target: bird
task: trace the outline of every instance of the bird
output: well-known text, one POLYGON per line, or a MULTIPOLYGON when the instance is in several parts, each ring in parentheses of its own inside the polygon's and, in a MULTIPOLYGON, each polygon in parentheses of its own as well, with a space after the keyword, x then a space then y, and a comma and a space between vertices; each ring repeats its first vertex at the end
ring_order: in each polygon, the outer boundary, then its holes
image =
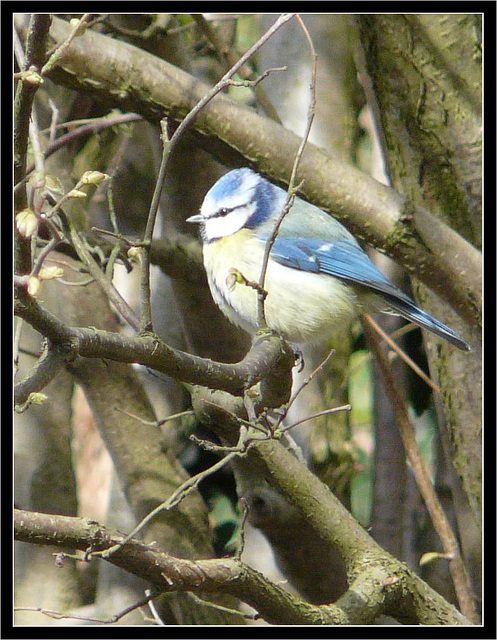
POLYGON ((373 263, 354 237, 338 220, 297 196, 282 222, 275 237, 273 231, 287 198, 287 192, 249 168, 239 168, 226 173, 208 190, 198 213, 186 219, 189 223, 199 223, 203 249, 203 259, 208 282, 214 301, 231 322, 254 336, 258 330, 258 289, 248 283, 259 283, 268 238, 274 240, 268 259, 264 285, 266 294, 264 308, 267 327, 298 347, 322 343, 332 336, 334 330, 351 321, 358 310, 369 312, 382 311, 399 315, 442 338, 460 350, 469 351, 471 346, 453 330, 423 310, 402 291, 393 285, 373 263))

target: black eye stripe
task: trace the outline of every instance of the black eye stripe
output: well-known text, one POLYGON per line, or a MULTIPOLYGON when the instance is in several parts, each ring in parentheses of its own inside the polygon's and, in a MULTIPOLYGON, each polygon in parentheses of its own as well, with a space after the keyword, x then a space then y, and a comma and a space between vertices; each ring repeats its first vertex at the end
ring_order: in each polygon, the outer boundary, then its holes
POLYGON ((210 218, 216 218, 223 217, 229 214, 233 211, 240 208, 247 206, 247 205, 252 203, 252 201, 249 201, 249 202, 238 205, 231 207, 224 207, 215 212, 210 218))

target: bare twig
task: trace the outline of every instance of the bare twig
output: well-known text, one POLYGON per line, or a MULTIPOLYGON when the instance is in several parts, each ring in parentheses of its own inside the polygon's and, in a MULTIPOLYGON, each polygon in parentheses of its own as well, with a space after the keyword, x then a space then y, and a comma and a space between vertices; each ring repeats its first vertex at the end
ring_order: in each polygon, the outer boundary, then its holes
POLYGON ((49 137, 48 142, 52 144, 55 139, 57 126, 57 121, 59 117, 59 110, 57 106, 53 100, 48 96, 48 100, 51 112, 51 118, 49 130, 49 137))
POLYGON ((136 249, 141 265, 140 292, 140 321, 141 331, 153 331, 152 318, 151 302, 150 279, 150 251, 153 234, 165 177, 167 168, 169 155, 171 151, 170 146, 167 141, 167 123, 165 118, 161 122, 163 149, 162 159, 150 207, 141 247, 136 249))
POLYGON ((44 172, 44 156, 41 147, 39 133, 37 113, 34 107, 31 114, 31 120, 29 133, 31 145, 35 162, 35 167, 38 172, 44 172))
POLYGON ((122 542, 103 551, 90 551, 87 557, 102 557, 106 559, 111 555, 120 549, 139 533, 152 519, 162 512, 171 509, 182 501, 188 495, 197 488, 201 481, 214 473, 223 467, 236 456, 241 454, 238 450, 227 454, 226 456, 207 469, 193 476, 183 483, 176 489, 170 497, 147 514, 129 534, 125 536, 122 542))
POLYGON ((331 358, 336 352, 333 348, 328 354, 322 361, 302 383, 297 390, 296 390, 288 403, 285 408, 285 412, 287 413, 289 409, 294 402, 305 387, 309 385, 311 382, 320 372, 327 364, 331 358))
POLYGON ((253 420, 253 422, 244 419, 232 412, 227 409, 221 405, 208 400, 204 400, 204 404, 222 412, 223 413, 239 425, 240 429, 245 428, 251 428, 257 430, 267 436, 267 431, 259 427, 253 420))
POLYGON ((157 421, 148 421, 127 411, 122 409, 118 407, 115 407, 115 410, 137 420, 143 424, 149 425, 160 426, 164 424, 169 421, 183 417, 187 416, 194 415, 194 410, 187 410, 168 416, 167 417, 157 421))
MULTIPOLYGON (((157 625, 162 626, 165 624, 160 617, 160 616, 156 608, 152 598, 150 598, 148 602, 148 605, 154 619, 157 625)), ((146 589, 148 590, 145 591, 146 595, 152 593, 151 590, 146 589)))
POLYGON ((394 341, 374 320, 369 314, 364 314, 368 321, 374 328, 382 338, 397 354, 426 384, 430 386, 433 391, 440 393, 440 389, 421 369, 394 341))
POLYGON ((101 624, 114 624, 133 611, 151 603, 151 601, 159 595, 159 593, 155 591, 147 590, 145 598, 137 602, 130 605, 110 618, 95 618, 82 615, 58 612, 40 607, 18 606, 13 607, 15 612, 19 611, 38 612, 50 618, 60 620, 69 619, 101 624))
MULTIPOLYGON (((202 14, 191 14, 198 26, 216 50, 220 58, 224 63, 227 71, 236 64, 239 55, 225 44, 215 30, 202 14)), ((262 87, 258 86, 261 77, 253 86, 254 92, 259 103, 270 118, 281 124, 281 121, 275 108, 262 87)), ((254 80, 255 73, 247 66, 245 65, 238 70, 239 75, 245 80, 254 80)))
POLYGON ((351 410, 351 405, 348 404, 324 410, 303 418, 293 423, 282 428, 278 429, 278 433, 282 434, 291 429, 297 426, 306 422, 322 416, 329 415, 339 412, 351 410))
POLYGON ((65 214, 60 206, 60 200, 55 206, 64 225, 67 238, 73 246, 79 258, 87 267, 90 274, 98 283, 113 305, 116 310, 125 321, 136 330, 139 330, 140 324, 139 320, 134 312, 115 287, 108 279, 95 260, 88 249, 83 238, 65 214))
MULTIPOLYGON (((141 297, 141 330, 152 330, 152 323, 150 303, 150 287, 149 283, 150 273, 150 248, 162 190, 170 156, 182 136, 193 124, 200 111, 221 91, 226 87, 230 79, 245 63, 252 55, 260 49, 263 45, 280 27, 293 18, 295 14, 282 14, 273 25, 240 59, 202 99, 194 107, 181 122, 168 143, 163 132, 163 155, 149 212, 145 233, 143 239, 143 249, 139 249, 142 264, 141 297)), ((165 121, 161 121, 161 126, 165 132, 165 121)))
POLYGON ((79 282, 69 281, 62 278, 58 278, 58 282, 66 286, 73 287, 84 287, 89 285, 94 282, 95 282, 95 278, 91 276, 79 282))
POLYGON ((441 540, 445 553, 449 554, 453 559, 449 561, 449 565, 459 603, 462 613, 474 623, 478 623, 478 616, 475 606, 475 599, 457 541, 446 515, 433 487, 430 475, 422 459, 406 409, 404 397, 392 373, 390 364, 381 347, 375 331, 368 318, 364 317, 364 331, 369 346, 374 354, 385 383, 385 388, 393 407, 397 423, 409 461, 413 470, 417 485, 424 500, 435 529, 441 540))
POLYGON ((265 281, 270 253, 275 241, 281 225, 285 217, 291 208, 293 204, 297 191, 301 185, 295 185, 296 177, 301 158, 309 137, 315 113, 316 95, 317 57, 312 40, 308 31, 301 19, 297 13, 296 17, 304 33, 309 45, 312 57, 312 77, 310 87, 310 100, 305 131, 294 160, 292 171, 289 182, 287 196, 281 212, 269 238, 266 243, 265 248, 259 281, 260 290, 258 293, 258 320, 259 330, 266 330, 267 326, 265 314, 265 305, 266 293, 264 289, 265 281))
POLYGON ((231 608, 226 607, 213 602, 207 601, 203 599, 198 596, 193 592, 188 592, 188 597, 190 598, 198 605, 210 607, 218 611, 232 615, 239 616, 245 619, 250 620, 256 620, 261 618, 260 614, 256 613, 252 614, 247 613, 231 608))
POLYGON ((48 61, 46 62, 41 71, 42 76, 48 73, 57 63, 69 47, 74 38, 81 33, 81 29, 91 14, 84 14, 77 23, 75 23, 67 38, 52 51, 48 61))
POLYGON ((253 436, 251 430, 245 426, 241 426, 238 442, 234 447, 208 447, 220 451, 224 451, 226 455, 208 468, 189 478, 178 487, 166 500, 151 511, 140 522, 124 539, 120 544, 100 552, 90 552, 90 556, 98 555, 107 558, 134 537, 155 517, 163 511, 172 509, 185 499, 192 491, 194 491, 203 480, 224 467, 236 457, 245 456, 253 445, 259 441, 268 439, 270 435, 258 436, 253 436))

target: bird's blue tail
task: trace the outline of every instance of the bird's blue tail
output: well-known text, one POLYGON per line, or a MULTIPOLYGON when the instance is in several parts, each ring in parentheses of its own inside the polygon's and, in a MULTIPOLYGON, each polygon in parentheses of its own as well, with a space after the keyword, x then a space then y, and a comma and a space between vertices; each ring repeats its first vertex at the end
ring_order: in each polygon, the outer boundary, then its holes
POLYGON ((383 293, 383 298, 388 301, 391 305, 399 314, 423 328, 446 340, 458 348, 464 351, 471 351, 470 345, 453 330, 438 320, 421 309, 413 302, 406 298, 392 295, 390 296, 383 293))

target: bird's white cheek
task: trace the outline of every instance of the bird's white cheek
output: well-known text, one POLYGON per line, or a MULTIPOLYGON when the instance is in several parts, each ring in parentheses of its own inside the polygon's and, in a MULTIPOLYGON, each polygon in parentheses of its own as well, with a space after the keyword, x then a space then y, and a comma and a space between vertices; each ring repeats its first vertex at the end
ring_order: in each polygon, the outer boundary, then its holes
POLYGON ((208 241, 219 238, 224 238, 232 235, 240 231, 244 226, 249 218, 255 210, 255 203, 250 203, 245 206, 240 207, 235 209, 225 216, 207 218, 205 222, 205 236, 208 241))

